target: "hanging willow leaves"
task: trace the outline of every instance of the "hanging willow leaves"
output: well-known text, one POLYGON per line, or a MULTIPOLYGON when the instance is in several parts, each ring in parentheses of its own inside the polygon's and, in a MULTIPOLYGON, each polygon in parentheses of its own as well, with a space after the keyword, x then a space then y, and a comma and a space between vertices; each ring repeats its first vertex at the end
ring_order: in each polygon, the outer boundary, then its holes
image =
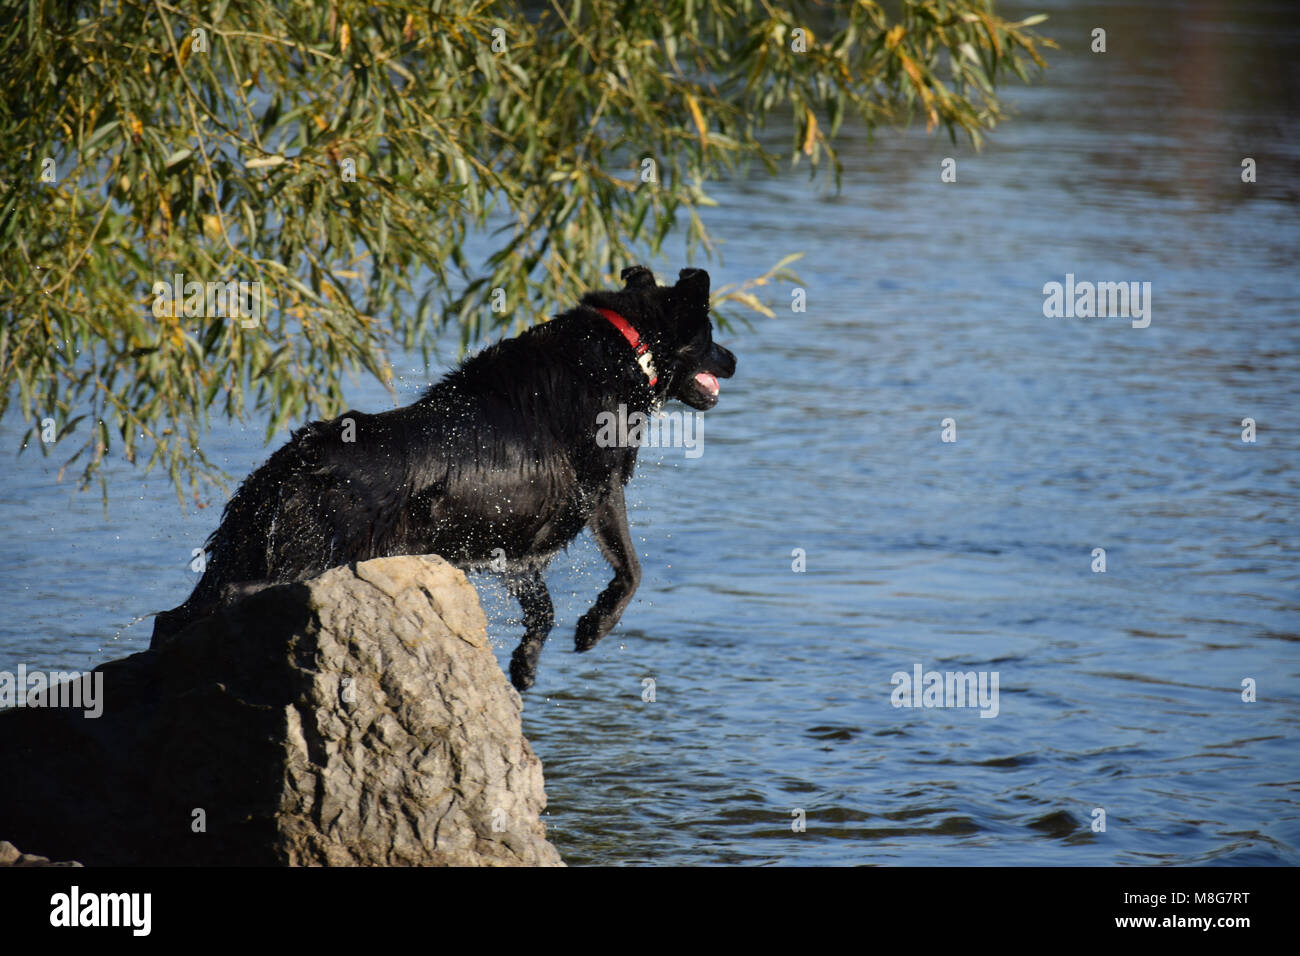
MULTIPOLYGON (((102 483, 104 456, 118 453, 171 474, 179 494, 218 474, 200 448, 210 414, 259 417, 274 430, 341 410, 341 380, 360 371, 390 383, 389 350, 412 349, 429 359, 436 336, 452 325, 463 345, 542 319, 590 285, 605 284, 681 228, 691 249, 712 249, 704 217, 709 181, 780 161, 763 131, 769 122, 790 128, 789 158, 840 175, 833 139, 846 115, 869 127, 918 119, 975 142, 1002 117, 994 91, 1007 74, 1024 77, 1049 42, 998 16, 986 0, 770 4, 761 0, 668 0, 653 4, 591 0, 493 4, 463 0, 267 4, 250 0, 118 0, 115 4, 0 0, 0 70, 4 90, 0 119, 0 414, 13 402, 38 436, 42 419, 55 419, 59 452, 102 483), (212 308, 210 284, 258 283, 266 308, 253 328, 212 308), (204 294, 158 306, 160 288, 204 283, 204 294), (497 289, 504 290, 512 311, 491 310, 497 289), (657 165, 653 184, 639 175, 647 157, 657 165), (469 237, 490 251, 467 256, 469 237)), ((754 289, 787 276, 788 260, 720 292, 717 304, 764 313, 754 289)))

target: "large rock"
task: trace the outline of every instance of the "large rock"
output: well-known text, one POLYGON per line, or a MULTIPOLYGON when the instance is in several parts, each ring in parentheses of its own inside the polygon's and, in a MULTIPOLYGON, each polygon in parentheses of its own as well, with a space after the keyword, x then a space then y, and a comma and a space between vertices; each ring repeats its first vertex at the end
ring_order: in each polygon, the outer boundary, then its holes
POLYGON ((539 817, 546 803, 540 762, 521 733, 521 698, 505 679, 488 645, 483 612, 464 574, 437 557, 396 557, 336 568, 307 583, 270 587, 190 626, 162 647, 102 665, 104 715, 89 720, 78 710, 25 708, 0 711, 0 833, 19 845, 55 858, 98 864, 367 865, 562 865, 539 817))

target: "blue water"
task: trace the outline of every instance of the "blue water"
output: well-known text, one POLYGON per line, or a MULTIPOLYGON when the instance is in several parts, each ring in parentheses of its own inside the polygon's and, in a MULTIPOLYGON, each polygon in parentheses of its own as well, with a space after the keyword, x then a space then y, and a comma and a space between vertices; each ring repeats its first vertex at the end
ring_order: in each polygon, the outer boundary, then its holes
MULTIPOLYGON (((546 766, 550 835, 569 863, 996 864, 1300 863, 1300 757, 1294 740, 1300 715, 1300 488, 1295 410, 1300 402, 1297 80, 1292 74, 1300 37, 1286 4, 1108 5, 1088 13, 1054 2, 1006 7, 1010 13, 1051 12, 1052 68, 1035 86, 1009 88, 1013 117, 979 154, 918 131, 845 135, 843 192, 808 185, 805 172, 715 185, 706 221, 725 244, 714 285, 749 277, 796 250, 808 311, 792 313, 788 286, 768 293, 778 316, 718 337, 739 355, 739 370, 705 420, 703 455, 648 449, 628 497, 645 578, 620 627, 589 655, 572 653, 572 627, 609 577, 592 541, 583 537, 550 573, 559 622, 525 706, 525 729, 546 766), (1042 285, 1070 273, 1082 280, 1152 282, 1151 327, 1135 330, 1126 319, 1044 318, 1042 285), (894 708, 891 675, 921 668, 999 673, 998 717, 967 708, 894 708), (1089 30, 1108 26, 1110 53, 1088 53, 1089 30), (1259 182, 1240 183, 1242 157, 1257 159, 1259 182), (958 183, 940 183, 940 161, 958 159, 958 183), (1256 419, 1258 441, 1242 442, 1242 418, 1256 419), (941 442, 942 419, 956 420, 957 442, 941 442), (1092 572, 1094 547, 1106 549, 1106 573, 1092 572), (1245 678, 1257 681, 1257 701, 1241 700, 1245 678), (794 548, 806 552, 806 572, 792 571, 794 548), (643 678, 655 680, 655 702, 642 701, 643 678), (1093 832, 1094 809, 1105 810, 1106 831, 1093 832)), ((194 582, 186 561, 216 522, 216 505, 181 515, 166 480, 115 464, 107 520, 97 497, 54 482, 59 460, 31 452, 7 461, 0 500, 0 669, 85 667, 147 647, 150 624, 136 617, 180 603, 194 582)), ((238 477, 267 456, 260 423, 213 429, 207 453, 238 477)), ((490 578, 477 578, 503 665, 518 635, 517 610, 490 578)), ((357 382, 348 401, 375 410, 388 404, 378 384, 357 382)), ((397 387, 409 402, 427 379, 411 358, 397 387)), ((0 424, 0 449, 14 449, 25 426, 12 412, 0 424)), ((655 263, 670 278, 683 262, 655 263)))

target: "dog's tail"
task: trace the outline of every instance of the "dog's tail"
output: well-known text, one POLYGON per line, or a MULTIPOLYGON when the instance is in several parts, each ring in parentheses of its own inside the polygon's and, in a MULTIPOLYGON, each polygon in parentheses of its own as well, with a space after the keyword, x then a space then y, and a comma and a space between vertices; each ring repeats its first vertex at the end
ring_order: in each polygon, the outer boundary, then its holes
POLYGON ((338 419, 304 425, 258 469, 248 476, 225 506, 220 524, 207 541, 205 572, 189 598, 180 606, 156 616, 152 646, 157 646, 251 585, 301 581, 348 562, 368 559, 389 552, 390 536, 406 504, 409 488, 402 442, 383 441, 383 425, 374 417, 350 410, 338 419), (344 422, 351 422, 359 441, 345 441, 342 434, 344 422), (370 479, 370 471, 397 472, 379 482, 370 479), (395 453, 403 460, 390 460, 395 453))
POLYGON ((275 580, 284 567, 276 568, 278 538, 283 535, 287 524, 297 529, 296 536, 301 536, 305 508, 291 509, 289 523, 284 518, 286 492, 291 500, 297 496, 293 492, 310 460, 309 448, 313 431, 322 423, 313 423, 298 430, 287 444, 244 480, 225 506, 220 524, 205 542, 205 569, 189 598, 179 606, 156 616, 150 648, 157 648, 194 621, 212 612, 222 601, 229 586, 242 582, 275 580))

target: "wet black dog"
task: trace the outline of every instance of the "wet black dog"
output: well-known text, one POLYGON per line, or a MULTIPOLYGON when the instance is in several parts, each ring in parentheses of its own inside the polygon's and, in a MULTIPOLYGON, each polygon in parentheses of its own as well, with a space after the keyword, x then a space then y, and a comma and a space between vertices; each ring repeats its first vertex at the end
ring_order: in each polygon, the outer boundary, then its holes
POLYGON ((586 652, 615 626, 639 584, 640 569, 627 523, 623 488, 633 475, 638 446, 613 447, 598 438, 600 413, 647 414, 671 398, 703 411, 717 404, 718 379, 732 376, 736 363, 733 353, 713 343, 709 309, 709 276, 704 270, 683 269, 675 286, 658 286, 649 270, 636 265, 623 271, 624 290, 588 293, 577 307, 468 359, 411 405, 377 414, 350 411, 332 421, 307 424, 244 482, 226 506, 220 526, 208 540, 208 568, 185 604, 157 616, 153 646, 233 597, 268 584, 305 580, 341 564, 389 555, 437 553, 463 569, 505 567, 507 588, 520 601, 526 632, 511 660, 511 680, 521 691, 532 685, 541 648, 553 624, 553 607, 542 574, 552 557, 589 526, 615 576, 577 625, 575 649, 586 652))

